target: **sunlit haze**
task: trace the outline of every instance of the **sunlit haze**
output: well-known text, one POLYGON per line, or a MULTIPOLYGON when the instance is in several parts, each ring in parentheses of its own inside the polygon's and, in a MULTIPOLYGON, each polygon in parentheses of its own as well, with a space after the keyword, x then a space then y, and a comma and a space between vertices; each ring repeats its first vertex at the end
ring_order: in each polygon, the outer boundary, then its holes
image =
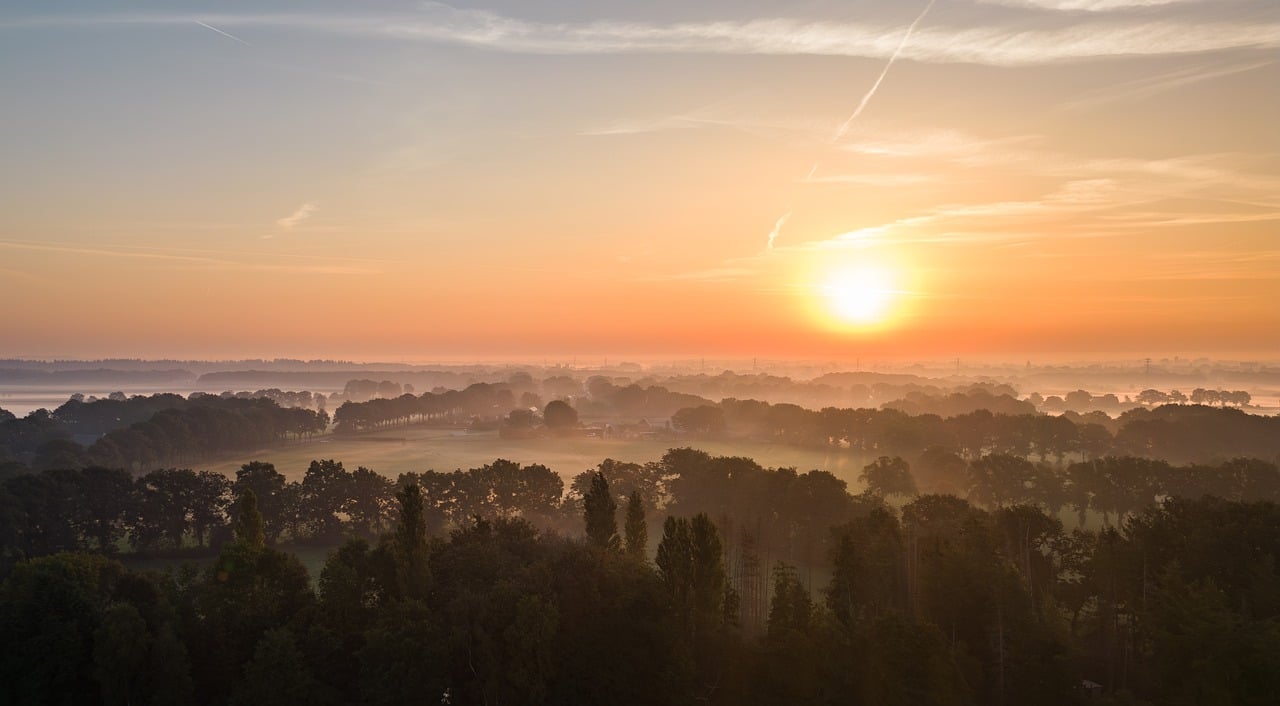
POLYGON ((780 2, 491 2, 463 5, 405 2, 6 3, 0 17, 0 356, 305 357, 426 360, 697 356, 821 359, 1208 355, 1274 357, 1280 338, 1280 8, 1275 0, 967 0, 782 3, 780 2))

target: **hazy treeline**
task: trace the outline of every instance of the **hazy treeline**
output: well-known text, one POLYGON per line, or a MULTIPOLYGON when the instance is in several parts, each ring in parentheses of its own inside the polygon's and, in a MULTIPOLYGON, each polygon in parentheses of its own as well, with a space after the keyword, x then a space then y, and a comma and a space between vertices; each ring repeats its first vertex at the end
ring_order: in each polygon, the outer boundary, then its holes
POLYGON ((618 388, 602 378, 591 381, 585 389, 570 378, 549 378, 539 386, 526 376, 513 376, 513 380, 502 383, 475 383, 462 390, 439 390, 416 395, 406 394, 390 399, 372 399, 366 402, 346 402, 334 411, 335 432, 352 432, 427 422, 470 423, 473 417, 497 421, 517 409, 542 408, 544 399, 555 400, 572 399, 574 408, 582 415, 615 416, 631 419, 668 417, 681 408, 693 404, 710 404, 709 400, 656 387, 641 388, 637 384, 618 388))
POLYGON ((186 385, 197 376, 186 369, 160 369, 126 370, 101 368, 91 369, 58 369, 26 368, 13 366, 16 361, 0 361, 0 385, 18 385, 34 387, 52 387, 74 385, 83 385, 87 386, 101 384, 108 387, 119 385, 144 385, 155 386, 186 385))
POLYGON ((1248 391, 1196 388, 1188 395, 1175 388, 1167 392, 1148 387, 1132 397, 1127 396, 1122 400, 1114 393, 1095 395, 1085 390, 1077 390, 1061 396, 1052 395, 1046 398, 1038 393, 1032 393, 1027 399, 1040 410, 1052 413, 1071 411, 1082 413, 1101 412, 1111 415, 1118 415, 1128 410, 1145 406, 1155 406, 1167 404, 1228 405, 1240 407, 1249 406, 1253 397, 1248 391))
MULTIPOLYGON (((1138 513, 1117 530, 1066 532, 1058 521, 1033 506, 1009 506, 986 512, 952 496, 923 495, 896 511, 872 497, 851 498, 841 513, 797 515, 791 520, 824 539, 821 580, 734 541, 747 516, 684 515, 674 504, 660 513, 637 491, 622 504, 604 474, 585 477, 577 527, 562 534, 540 531, 521 517, 476 518, 443 534, 432 533, 423 492, 409 481, 390 505, 391 526, 374 541, 356 536, 331 553, 314 586, 298 559, 269 547, 267 514, 246 486, 232 509, 232 533, 209 568, 164 574, 130 572, 100 556, 65 553, 21 561, 0 582, 0 628, 8 642, 0 657, 0 694, 12 703, 430 703, 1071 704, 1084 702, 1094 682, 1113 703, 1266 704, 1280 688, 1280 574, 1280 509, 1273 503, 1171 500, 1138 513)), ((712 472, 728 507, 741 488, 712 472)), ((688 463, 740 467, 748 460, 697 458, 688 463)))
POLYGON ((21 418, 5 413, 0 414, 0 478, 28 469, 77 468, 90 465, 128 468, 136 472, 161 466, 191 463, 221 452, 250 449, 292 438, 299 438, 323 432, 329 424, 328 414, 299 407, 283 408, 271 399, 197 394, 184 398, 173 393, 83 402, 73 398, 52 413, 42 409, 21 418))
POLYGON ((1138 408, 1113 419, 1099 412, 1086 415, 1002 415, 983 410, 946 418, 931 414, 913 416, 899 410, 839 409, 808 410, 794 405, 772 405, 757 400, 732 400, 680 410, 672 417, 672 425, 697 435, 738 437, 833 449, 851 449, 864 453, 913 457, 934 446, 950 447, 966 459, 995 454, 1063 460, 1070 455, 1087 458, 1124 454, 1163 459, 1173 462, 1216 462, 1240 456, 1275 460, 1280 453, 1280 418, 1252 415, 1237 409, 1189 405, 1165 405, 1152 409, 1138 408))

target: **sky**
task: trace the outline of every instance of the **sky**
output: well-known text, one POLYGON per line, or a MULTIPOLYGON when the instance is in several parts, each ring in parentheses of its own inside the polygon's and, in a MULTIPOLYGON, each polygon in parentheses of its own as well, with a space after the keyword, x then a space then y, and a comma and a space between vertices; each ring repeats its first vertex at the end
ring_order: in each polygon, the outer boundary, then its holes
POLYGON ((385 2, 4 3, 0 14, 0 357, 325 357, 412 360, 705 356, 836 360, 1204 355, 1280 359, 1280 4, 1272 0, 933 0, 636 2, 529 1, 464 4, 385 2))

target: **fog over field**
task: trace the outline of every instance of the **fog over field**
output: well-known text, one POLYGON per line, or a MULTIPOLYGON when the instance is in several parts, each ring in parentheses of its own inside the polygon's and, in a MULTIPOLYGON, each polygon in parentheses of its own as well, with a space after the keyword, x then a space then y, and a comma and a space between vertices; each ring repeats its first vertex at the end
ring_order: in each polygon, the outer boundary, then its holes
POLYGON ((592 2, 283 0, 102 3, 0 2, 0 704, 301 705, 500 704, 1078 706, 1272 705, 1280 691, 1280 68, 1280 4, 1274 0, 955 0, 592 2))

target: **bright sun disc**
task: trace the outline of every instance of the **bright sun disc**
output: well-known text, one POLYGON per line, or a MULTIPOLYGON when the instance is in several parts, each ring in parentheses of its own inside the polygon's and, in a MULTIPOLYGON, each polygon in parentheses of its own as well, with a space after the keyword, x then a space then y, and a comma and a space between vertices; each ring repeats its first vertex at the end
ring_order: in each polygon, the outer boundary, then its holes
POLYGON ((868 267, 840 271, 832 274, 822 286, 822 292, 832 314, 842 322, 859 325, 878 324, 886 318, 892 305, 895 293, 892 280, 888 272, 882 269, 868 267))

